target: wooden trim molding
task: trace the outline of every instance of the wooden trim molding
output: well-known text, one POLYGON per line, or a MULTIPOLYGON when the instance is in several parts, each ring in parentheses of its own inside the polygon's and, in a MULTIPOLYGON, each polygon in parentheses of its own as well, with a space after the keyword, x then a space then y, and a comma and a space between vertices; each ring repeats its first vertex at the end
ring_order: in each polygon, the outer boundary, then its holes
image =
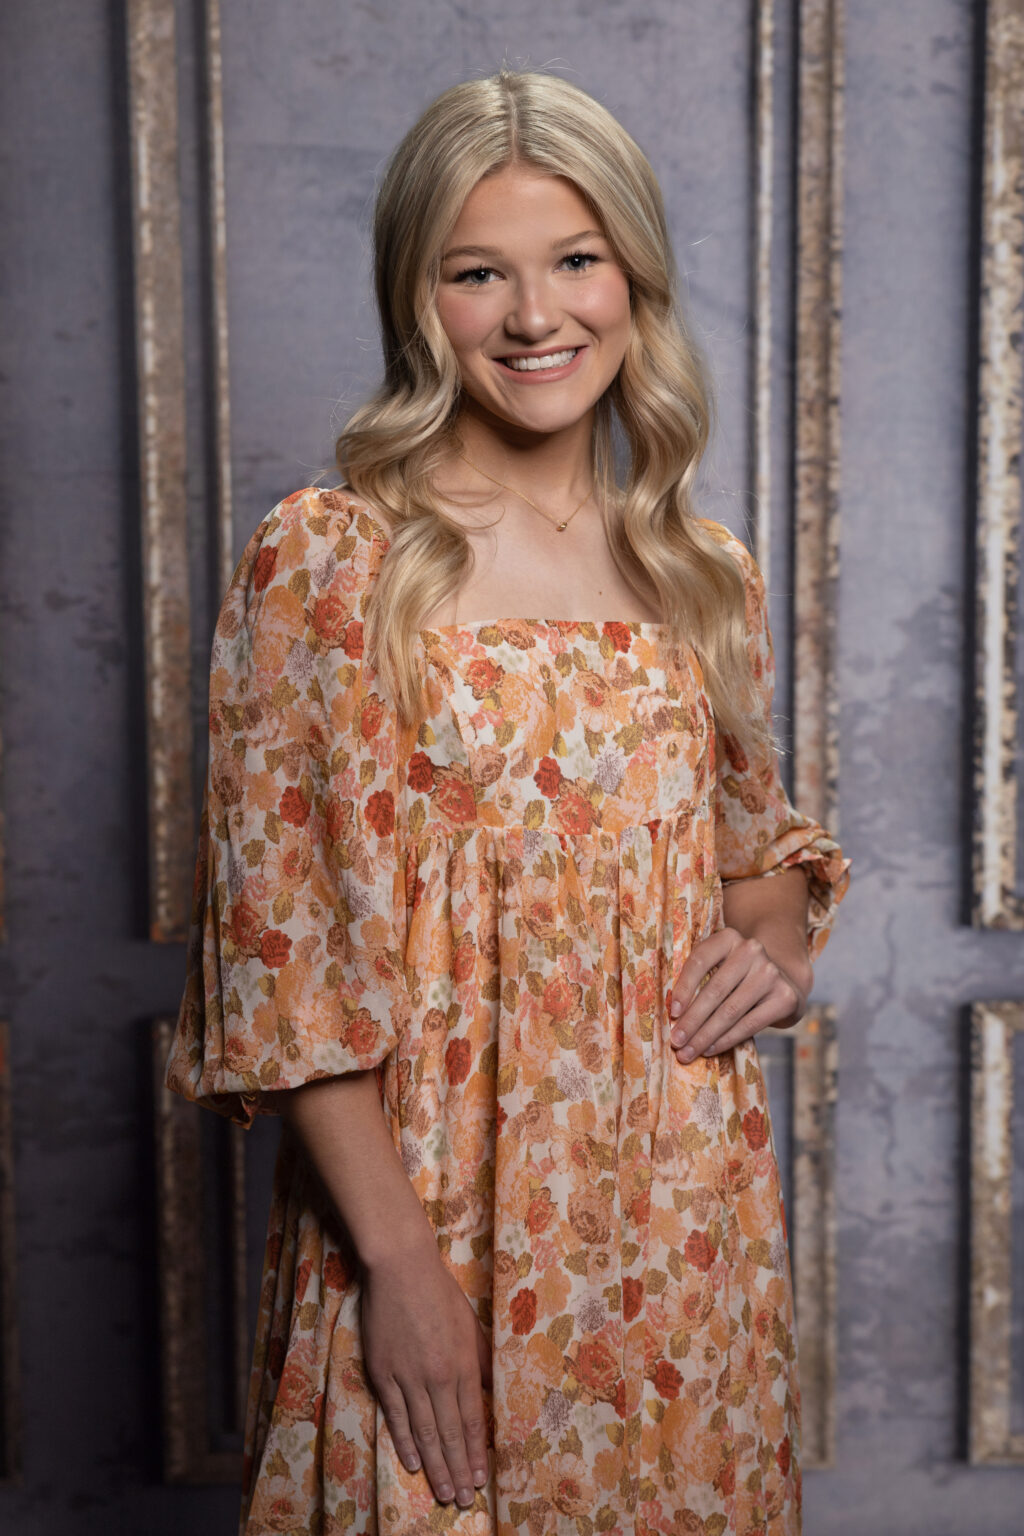
POLYGON ((207 155, 205 168, 209 234, 210 310, 213 328, 210 375, 214 452, 214 523, 218 580, 218 597, 226 591, 234 574, 230 383, 228 334, 228 301, 223 104, 223 66, 220 0, 205 0, 204 69, 207 155))
POLYGON ((1022 339, 1024 292, 1024 5, 1020 0, 987 0, 985 28, 983 180, 980 219, 979 355, 975 545, 975 611, 974 814, 972 861, 972 925, 981 928, 1024 929, 1024 902, 1017 877, 1017 834, 1020 785, 1016 762, 1018 723, 1017 634, 1022 501, 1021 443, 1024 436, 1024 350, 1022 339))
MULTIPOLYGON (((843 0, 800 0, 798 29, 794 439, 793 796, 799 808, 838 835, 838 705, 836 634, 839 556, 840 395, 843 91, 843 0)), ((834 1465, 837 1316, 834 1168, 834 1114, 837 1048, 833 1010, 819 1005, 800 1025, 794 1053, 794 1274, 803 1404, 803 1468, 834 1465)))
POLYGON ((837 1364, 837 1278, 835 1178, 835 1110, 837 1091, 837 1046, 834 1009, 813 1006, 792 1032, 793 1175, 792 1250, 802 1408, 801 1467, 830 1467, 835 1461, 835 1403, 837 1364))
POLYGON ((803 812, 838 830, 838 703, 836 679, 836 621, 838 574, 840 434, 839 426, 842 227, 842 0, 799 0, 796 299, 794 550, 794 799, 803 812))
POLYGON ((9 1029, 7 1022, 0 1020, 0 1483, 21 1483, 22 1459, 22 1433, 20 1405, 18 1343, 15 1295, 15 1225, 9 1029))
POLYGON ((774 72, 776 63, 774 18, 775 0, 757 0, 754 19, 755 88, 754 241, 753 302, 754 313, 753 396, 750 481, 754 510, 754 556, 770 585, 772 516, 772 363, 773 359, 772 294, 773 251, 775 108, 774 72))
POLYGON ((189 585, 185 465, 186 439, 182 255, 178 161, 177 68, 174 0, 127 0, 132 202, 146 696, 150 935, 157 942, 181 941, 187 937, 193 846, 189 585))
MULTIPOLYGON (((796 160, 794 268, 793 403, 793 690, 794 800, 801 810, 838 833, 838 703, 835 636, 839 553, 840 387, 843 97, 842 0, 799 0, 796 33, 796 160)), ((794 1189, 790 1221, 802 1391, 803 1467, 828 1467, 834 1463, 837 1330, 834 1122, 837 1047, 833 1009, 821 1005, 810 1012, 793 1034, 794 1189)), ((771 493, 772 393, 772 248, 775 91, 775 0, 759 0, 754 14, 755 228, 752 287, 755 324, 751 485, 754 508, 754 552, 770 590, 774 512, 771 493)))
POLYGON ((1011 1432, 1011 1320, 1014 1302, 1012 1281, 1013 1053, 1014 1038, 1024 1032, 1024 1002, 978 1002, 971 1007, 970 1264, 968 1454, 972 1465, 1024 1465, 1024 1433, 1011 1432))
MULTIPOLYGON (((204 1190, 211 1171, 205 1164, 202 1145, 202 1117, 208 1114, 170 1091, 163 1080, 176 1020, 164 1017, 152 1024, 152 1054, 156 1167, 157 1251, 162 1375, 165 1481, 172 1483, 238 1483, 241 1474, 240 1453, 217 1448, 210 1433, 209 1374, 213 1352, 206 1324, 210 1237, 204 1217, 204 1190)), ((247 1330, 245 1149, 241 1127, 224 1124, 226 1166, 213 1169, 213 1176, 226 1183, 229 1193, 229 1215, 223 1231, 212 1235, 226 1255, 226 1304, 218 1315, 231 1314, 230 1336, 227 1342, 233 1386, 232 1411, 237 1425, 244 1424, 249 1371, 249 1343, 247 1330)))

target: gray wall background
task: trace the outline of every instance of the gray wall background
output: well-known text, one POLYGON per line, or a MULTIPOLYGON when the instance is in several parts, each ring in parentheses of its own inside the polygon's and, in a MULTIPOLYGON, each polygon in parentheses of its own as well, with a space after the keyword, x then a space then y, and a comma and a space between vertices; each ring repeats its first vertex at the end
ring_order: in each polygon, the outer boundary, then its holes
MULTIPOLYGON (((155 1317, 148 1069, 143 1020, 178 1007, 184 949, 146 941, 140 623, 123 13, 103 0, 8 0, 0 10, 0 635, 9 940, 0 954, 0 1015, 11 1019, 16 1159, 17 1274, 25 1453, 23 1486, 0 1489, 0 1529, 25 1536, 233 1531, 237 1490, 162 1487, 155 1317)), ((814 993, 838 1007, 839 1392, 837 1466, 805 1477, 808 1536, 956 1536, 1019 1531, 1024 1469, 969 1469, 964 1452, 964 1003, 1024 994, 1024 940, 964 927, 965 632, 971 597, 962 573, 969 528, 978 7, 967 0, 847 0, 842 542, 839 629, 842 841, 855 877, 814 993)), ((690 312, 718 373, 721 419, 704 508, 739 529, 748 506, 751 6, 744 0, 525 0, 516 4, 223 0, 236 549, 275 502, 330 468, 334 427, 376 379, 379 358, 368 281, 368 223, 376 181, 389 151, 423 105, 448 84, 501 62, 555 67, 602 99, 647 150, 664 188, 690 312)), ((179 9, 188 305, 199 309, 192 5, 179 9)), ((203 519, 201 358, 190 342, 193 514, 203 519)), ((779 260, 777 443, 787 440, 787 273, 779 260)), ((197 713, 202 716, 210 613, 198 556, 195 598, 197 713)), ((268 1131, 252 1162, 254 1264, 265 1217, 268 1131)), ((782 548, 771 574, 783 663, 788 572, 782 548)), ((788 145, 780 132, 779 238, 787 230, 788 145)), ((789 6, 779 4, 780 55, 788 57, 789 6)), ((1024 1372, 1017 1371, 1017 1428, 1024 1427, 1024 1372)), ((786 464, 777 452, 778 499, 784 510, 786 464)))

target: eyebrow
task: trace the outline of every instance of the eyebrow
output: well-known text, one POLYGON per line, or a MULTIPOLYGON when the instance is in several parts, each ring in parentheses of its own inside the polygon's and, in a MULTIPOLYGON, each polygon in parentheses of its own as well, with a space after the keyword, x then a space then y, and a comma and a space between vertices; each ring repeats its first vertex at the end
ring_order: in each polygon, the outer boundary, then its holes
MULTIPOLYGON (((442 259, 447 260, 458 256, 471 255, 496 256, 502 255, 498 248, 476 245, 466 245, 448 250, 442 259)), ((587 229, 573 235, 556 240, 550 245, 552 250, 590 238, 605 239, 602 231, 595 229, 587 229)))

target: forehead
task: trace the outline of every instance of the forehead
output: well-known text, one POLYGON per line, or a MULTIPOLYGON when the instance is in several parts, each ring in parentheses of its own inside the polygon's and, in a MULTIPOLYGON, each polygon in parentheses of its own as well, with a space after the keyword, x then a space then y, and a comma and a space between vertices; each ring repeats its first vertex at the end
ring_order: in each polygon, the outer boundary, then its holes
POLYGON ((602 222, 575 184, 564 176, 547 173, 531 167, 506 167, 481 179, 471 190, 464 202, 453 229, 450 244, 471 238, 485 228, 492 239, 498 230, 507 240, 564 225, 566 234, 589 227, 601 232, 602 222))

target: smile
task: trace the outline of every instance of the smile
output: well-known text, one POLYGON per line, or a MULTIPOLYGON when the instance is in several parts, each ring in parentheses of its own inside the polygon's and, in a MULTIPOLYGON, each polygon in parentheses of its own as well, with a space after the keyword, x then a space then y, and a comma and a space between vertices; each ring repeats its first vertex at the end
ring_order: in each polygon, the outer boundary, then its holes
POLYGON ((542 375, 545 380, 549 377, 563 377, 578 363, 587 348, 581 346, 541 355, 532 355, 495 359, 496 364, 505 371, 521 376, 526 381, 532 381, 542 375))

